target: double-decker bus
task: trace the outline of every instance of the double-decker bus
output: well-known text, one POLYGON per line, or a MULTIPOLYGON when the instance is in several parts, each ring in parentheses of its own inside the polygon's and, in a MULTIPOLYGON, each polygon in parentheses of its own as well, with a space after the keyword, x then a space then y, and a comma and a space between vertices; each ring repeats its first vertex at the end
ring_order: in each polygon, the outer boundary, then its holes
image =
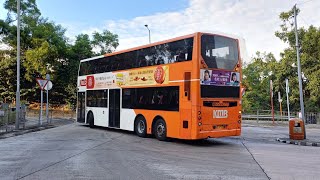
POLYGON ((241 132, 241 66, 240 39, 217 34, 197 32, 193 34, 134 48, 87 59, 81 60, 77 85, 78 90, 77 117, 77 122, 88 124, 90 127, 99 126, 134 131, 138 136, 143 137, 152 134, 159 140, 164 140, 168 137, 182 139, 196 139, 215 138, 229 136, 239 136, 241 132))

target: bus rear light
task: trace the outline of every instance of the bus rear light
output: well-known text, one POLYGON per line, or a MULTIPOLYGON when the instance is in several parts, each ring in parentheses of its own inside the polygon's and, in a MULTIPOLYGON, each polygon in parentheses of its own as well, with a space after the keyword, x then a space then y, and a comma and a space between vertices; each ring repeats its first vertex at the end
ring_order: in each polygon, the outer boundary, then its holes
POLYGON ((241 115, 238 115, 239 120, 241 117, 241 115))
POLYGON ((238 120, 238 123, 241 124, 241 120, 238 120))
POLYGON ((242 112, 243 111, 239 110, 239 114, 242 114, 242 112))
POLYGON ((202 124, 203 123, 199 122, 198 125, 201 126, 202 124))
POLYGON ((202 119, 201 115, 201 111, 198 111, 198 120, 201 120, 202 119))

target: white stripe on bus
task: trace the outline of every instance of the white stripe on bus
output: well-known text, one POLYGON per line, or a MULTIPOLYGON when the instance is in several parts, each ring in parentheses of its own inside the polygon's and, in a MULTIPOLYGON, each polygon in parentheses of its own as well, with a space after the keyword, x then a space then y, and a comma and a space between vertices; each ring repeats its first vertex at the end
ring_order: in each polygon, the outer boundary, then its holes
POLYGON ((104 56, 105 55, 102 55, 94 57, 81 60, 80 62, 84 62, 97 59, 99 58, 103 58, 104 56))

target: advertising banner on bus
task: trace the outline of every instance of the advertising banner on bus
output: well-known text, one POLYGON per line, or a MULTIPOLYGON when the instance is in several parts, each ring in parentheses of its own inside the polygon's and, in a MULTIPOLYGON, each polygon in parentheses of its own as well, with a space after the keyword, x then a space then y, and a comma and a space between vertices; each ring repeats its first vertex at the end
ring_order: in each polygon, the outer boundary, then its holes
POLYGON ((237 72, 231 72, 227 71, 215 70, 201 69, 200 72, 200 84, 205 85, 227 86, 238 86, 240 85, 239 81, 240 77, 240 74, 237 72))
POLYGON ((117 87, 123 87, 151 85, 164 84, 168 84, 169 80, 169 66, 158 66, 156 67, 144 68, 142 69, 125 71, 121 72, 113 73, 114 72, 102 73, 93 75, 89 75, 84 79, 79 79, 79 86, 86 86, 87 89, 99 89, 117 87))

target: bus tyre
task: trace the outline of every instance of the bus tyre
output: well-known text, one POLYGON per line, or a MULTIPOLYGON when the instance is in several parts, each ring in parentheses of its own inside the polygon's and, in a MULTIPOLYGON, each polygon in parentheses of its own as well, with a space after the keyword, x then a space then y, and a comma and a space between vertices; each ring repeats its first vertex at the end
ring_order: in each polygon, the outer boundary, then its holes
POLYGON ((88 115, 87 119, 88 119, 89 124, 90 128, 94 128, 95 127, 94 124, 94 118, 92 112, 89 112, 88 115))
POLYGON ((161 141, 165 141, 167 138, 167 130, 165 121, 163 119, 160 119, 156 120, 156 121, 154 129, 154 133, 156 138, 161 141))
POLYGON ((140 137, 146 137, 147 135, 147 126, 145 118, 142 116, 138 116, 135 121, 135 126, 134 124, 135 129, 135 133, 140 137))

